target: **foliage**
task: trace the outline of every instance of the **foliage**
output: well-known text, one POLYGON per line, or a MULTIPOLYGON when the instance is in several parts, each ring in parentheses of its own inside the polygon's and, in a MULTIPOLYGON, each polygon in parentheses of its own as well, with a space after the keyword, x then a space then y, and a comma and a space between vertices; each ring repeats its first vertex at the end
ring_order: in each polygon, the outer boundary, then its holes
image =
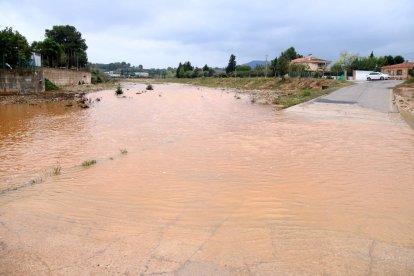
POLYGON ((226 73, 234 72, 236 68, 237 62, 236 64, 236 59, 235 55, 231 54, 229 60, 228 64, 226 68, 226 73))
POLYGON ((146 90, 153 90, 154 89, 152 85, 150 84, 148 84, 146 88, 146 90))
POLYGON ((276 76, 275 77, 277 76, 277 62, 278 58, 276 56, 273 60, 272 58, 270 65, 271 71, 272 76, 276 76))
POLYGON ((242 71, 251 71, 251 67, 247 65, 238 65, 235 67, 237 72, 238 73, 242 71))
POLYGON ((31 46, 34 52, 39 52, 42 56, 43 61, 43 65, 46 65, 50 67, 64 66, 66 63, 66 55, 64 52, 62 45, 53 40, 49 38, 47 38, 42 41, 37 42, 37 41, 33 42, 31 46))
POLYGON ((289 61, 290 61, 294 59, 301 58, 304 56, 299 54, 298 54, 295 49, 294 47, 291 47, 287 49, 281 54, 289 61))
POLYGON ((120 84, 117 86, 117 88, 115 92, 116 95, 120 95, 123 94, 123 91, 120 84))
POLYGON ((352 63, 349 69, 352 70, 360 70, 375 71, 379 71, 380 68, 384 66, 397 64, 402 63, 404 62, 404 58, 402 56, 398 55, 394 57, 390 55, 385 56, 381 57, 375 57, 373 53, 373 51, 369 57, 357 57, 352 63))
POLYGON ((105 74, 102 70, 92 65, 90 65, 91 77, 91 83, 93 84, 102 83, 110 81, 110 80, 109 76, 105 74))
POLYGON ((54 83, 49 80, 50 79, 45 78, 45 89, 46 91, 57 90, 58 88, 54 83))
POLYGON ((96 164, 97 162, 98 161, 91 159, 93 160, 87 160, 83 161, 81 165, 84 167, 89 167, 96 164))
POLYGON ((188 61, 183 64, 180 62, 177 69, 175 74, 176 78, 189 78, 206 77, 210 77, 214 75, 214 69, 209 67, 208 67, 207 63, 203 68, 194 67, 190 64, 192 63, 188 61))
POLYGON ((31 50, 27 41, 26 38, 17 31, 13 31, 12 27, 6 27, 5 29, 0 31, 0 60, 3 68, 3 59, 4 63, 8 63, 12 68, 21 67, 19 66, 26 67, 31 55, 31 50))
MULTIPOLYGON (((405 60, 402 56, 398 55, 394 57, 394 64, 399 64, 404 62, 405 60)), ((391 65, 393 64, 388 64, 391 65)))
POLYGON ((87 65, 87 56, 86 52, 87 48, 88 48, 86 44, 85 39, 82 38, 82 34, 73 26, 67 25, 56 25, 51 29, 46 29, 45 32, 46 39, 49 39, 59 44, 62 48, 67 57, 67 65, 69 68, 74 67, 83 67, 87 65))
POLYGON ((289 65, 290 61, 294 59, 303 57, 303 55, 297 53, 294 47, 290 47, 284 51, 278 56, 280 57, 276 57, 272 60, 270 65, 271 73, 274 76, 281 76, 284 80, 284 76, 289 72, 289 65))
POLYGON ((276 66, 276 70, 279 76, 281 76, 283 80, 288 72, 288 68, 289 62, 288 58, 283 55, 283 52, 279 58, 278 58, 276 66))

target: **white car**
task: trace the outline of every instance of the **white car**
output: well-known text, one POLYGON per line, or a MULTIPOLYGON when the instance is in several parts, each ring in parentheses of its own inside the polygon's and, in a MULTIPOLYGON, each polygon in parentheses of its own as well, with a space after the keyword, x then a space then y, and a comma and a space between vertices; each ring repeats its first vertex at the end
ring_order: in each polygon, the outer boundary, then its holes
POLYGON ((372 72, 367 75, 367 79, 368 81, 373 80, 387 80, 389 79, 389 75, 388 74, 384 74, 380 72, 372 72))

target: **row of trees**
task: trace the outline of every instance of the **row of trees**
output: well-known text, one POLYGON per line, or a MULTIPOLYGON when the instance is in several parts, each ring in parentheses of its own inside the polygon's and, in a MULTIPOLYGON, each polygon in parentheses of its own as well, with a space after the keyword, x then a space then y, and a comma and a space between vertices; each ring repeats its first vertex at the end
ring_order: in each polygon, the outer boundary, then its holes
POLYGON ((303 57, 303 55, 297 53, 294 47, 290 47, 283 52, 277 57, 276 57, 270 61, 270 68, 267 64, 263 65, 258 65, 253 69, 249 66, 238 66, 236 60, 236 56, 233 54, 230 56, 228 64, 225 69, 226 73, 241 77, 250 76, 280 76, 283 78, 288 72, 291 67, 297 65, 289 65, 291 60, 303 57))
POLYGON ((346 71, 359 70, 378 71, 381 67, 389 65, 399 64, 404 62, 406 60, 401 55, 393 56, 390 55, 378 57, 374 56, 374 52, 371 52, 370 56, 366 57, 360 57, 359 55, 347 52, 342 52, 340 55, 340 59, 331 67, 331 71, 338 72, 346 71))
POLYGON ((211 68, 206 64, 205 66, 201 68, 195 67, 190 64, 192 63, 188 61, 183 63, 180 62, 177 69, 176 70, 176 75, 174 75, 178 78, 187 78, 206 77, 210 77, 214 75, 216 71, 212 68, 211 68))
POLYGON ((7 27, 0 32, 0 55, 3 65, 7 64, 12 67, 26 67, 30 66, 31 56, 34 51, 41 54, 44 65, 52 67, 65 67, 69 68, 76 67, 86 67, 88 63, 87 55, 86 51, 87 47, 85 39, 82 38, 82 34, 74 27, 69 25, 57 25, 50 29, 45 29, 45 39, 41 41, 34 41, 30 46, 25 37, 17 31, 13 31, 12 27, 7 27))
POLYGON ((88 64, 87 53, 86 54, 87 47, 85 39, 82 38, 82 34, 73 26, 67 25, 56 25, 51 30, 47 29, 45 31, 45 39, 42 41, 34 41, 31 46, 33 51, 41 53, 44 63, 51 67, 66 67, 70 68, 75 67, 84 67, 88 64))

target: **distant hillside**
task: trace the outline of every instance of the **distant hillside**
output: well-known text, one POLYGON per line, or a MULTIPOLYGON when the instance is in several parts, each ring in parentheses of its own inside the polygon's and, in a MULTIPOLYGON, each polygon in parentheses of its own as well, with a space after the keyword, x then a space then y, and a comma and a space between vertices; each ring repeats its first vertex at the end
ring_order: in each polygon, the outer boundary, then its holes
POLYGON ((258 60, 254 60, 247 63, 241 65, 246 65, 251 67, 253 69, 258 65, 265 65, 266 62, 264 61, 258 60))

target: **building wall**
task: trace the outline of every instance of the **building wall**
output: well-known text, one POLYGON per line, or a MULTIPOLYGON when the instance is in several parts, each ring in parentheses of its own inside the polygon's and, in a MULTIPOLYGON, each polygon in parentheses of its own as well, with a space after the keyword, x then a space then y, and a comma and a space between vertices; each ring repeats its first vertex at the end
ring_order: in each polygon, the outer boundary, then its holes
POLYGON ((44 83, 44 79, 42 70, 35 69, 37 70, 26 69, 22 70, 18 69, 12 70, 0 70, 0 94, 3 95, 26 94, 42 92, 45 91, 44 83))
POLYGON ((382 73, 390 75, 392 78, 401 79, 408 79, 408 68, 393 68, 391 69, 381 69, 381 71, 382 73))
POLYGON ((370 73, 374 71, 357 70, 354 70, 353 73, 353 79, 356 80, 367 80, 367 75, 370 73))
POLYGON ((60 86, 72 85, 76 85, 80 83, 89 84, 91 83, 91 74, 89 71, 73 70, 69 69, 47 68, 43 68, 44 74, 44 78, 46 78, 59 87, 60 86))

